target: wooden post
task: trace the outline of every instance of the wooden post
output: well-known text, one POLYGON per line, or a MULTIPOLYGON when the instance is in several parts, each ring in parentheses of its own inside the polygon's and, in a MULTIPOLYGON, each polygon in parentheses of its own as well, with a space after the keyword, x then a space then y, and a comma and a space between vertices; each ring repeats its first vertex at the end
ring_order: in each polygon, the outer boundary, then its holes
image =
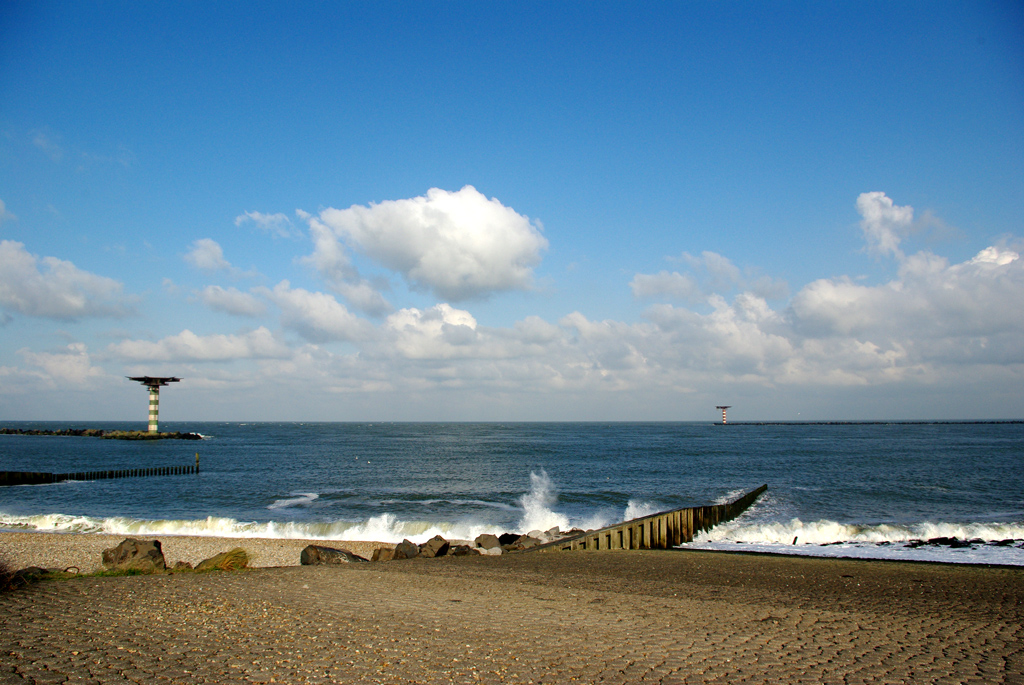
POLYGON ((200 459, 198 451, 195 454, 195 473, 197 474, 199 473, 200 463, 200 459))

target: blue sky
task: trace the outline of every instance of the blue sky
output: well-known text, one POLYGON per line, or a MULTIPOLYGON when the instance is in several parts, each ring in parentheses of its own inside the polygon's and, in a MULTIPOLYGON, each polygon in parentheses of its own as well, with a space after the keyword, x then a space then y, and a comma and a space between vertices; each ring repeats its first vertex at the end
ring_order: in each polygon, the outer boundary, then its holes
POLYGON ((1024 415, 1024 75, 1024 8, 1018 3, 447 3, 279 4, 187 3, 2 3, 0 14, 0 419, 107 420, 145 418, 144 390, 123 379, 127 375, 176 375, 185 379, 161 396, 164 420, 703 420, 724 402, 739 419, 1020 418, 1024 415))

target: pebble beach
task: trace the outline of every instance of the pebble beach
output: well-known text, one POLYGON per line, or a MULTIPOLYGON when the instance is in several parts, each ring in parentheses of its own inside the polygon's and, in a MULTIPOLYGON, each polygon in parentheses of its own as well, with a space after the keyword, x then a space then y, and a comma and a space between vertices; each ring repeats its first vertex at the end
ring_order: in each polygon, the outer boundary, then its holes
MULTIPOLYGON (((298 553, 308 541, 162 537, 166 559, 192 561, 239 545, 247 550, 256 568, 233 572, 183 573, 45 581, 0 596, 0 683, 566 683, 755 683, 778 682, 849 683, 1022 683, 1024 674, 1024 569, 683 551, 624 551, 455 557, 313 567, 298 566, 298 553)), ((0 554, 10 563, 83 568, 119 537, 1 533, 0 554)), ((326 543, 364 553, 348 543, 326 543)))
MULTIPOLYGON (((387 543, 357 541, 327 542, 320 540, 290 539, 229 538, 197 536, 164 536, 140 535, 139 539, 159 539, 168 567, 179 561, 185 561, 194 566, 200 561, 239 546, 247 552, 250 566, 254 568, 300 566, 300 551, 309 544, 341 547, 364 558, 370 558, 375 548, 395 546, 387 543)), ((74 567, 84 574, 102 571, 102 551, 116 546, 127 536, 98 534, 63 534, 0 532, 0 558, 14 570, 30 566, 64 569, 74 567)))

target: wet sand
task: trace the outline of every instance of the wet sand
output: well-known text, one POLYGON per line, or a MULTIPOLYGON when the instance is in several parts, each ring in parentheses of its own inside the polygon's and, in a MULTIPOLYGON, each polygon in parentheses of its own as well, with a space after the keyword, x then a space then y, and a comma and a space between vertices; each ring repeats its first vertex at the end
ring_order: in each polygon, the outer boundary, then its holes
MULTIPOLYGON (((802 682, 825 683, 1024 683, 1024 569, 821 559, 678 551, 622 551, 424 559, 327 567, 258 568, 239 572, 78 579, 44 583, 0 596, 0 683, 110 682, 241 683, 267 682, 558 683, 572 682, 637 683, 727 683, 802 682)), ((214 542, 215 551, 262 541, 214 542)), ((0 535, 0 555, 10 551, 0 535)), ((170 550, 172 538, 161 539, 170 550)))

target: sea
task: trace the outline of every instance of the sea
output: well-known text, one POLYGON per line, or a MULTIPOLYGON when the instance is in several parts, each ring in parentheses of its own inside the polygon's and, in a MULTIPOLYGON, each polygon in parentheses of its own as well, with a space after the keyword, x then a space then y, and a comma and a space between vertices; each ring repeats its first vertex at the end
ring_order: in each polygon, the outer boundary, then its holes
MULTIPOLYGON (((60 473, 191 465, 200 457, 199 474, 0 487, 0 531, 158 536, 179 535, 422 542, 438 534, 450 539, 471 540, 480 534, 597 528, 678 507, 726 502, 765 483, 769 488, 741 517, 701 534, 682 548, 979 564, 1024 565, 1024 422, 758 423, 663 422, 439 423, 161 422, 161 431, 199 432, 203 440, 118 441, 87 437, 0 435, 0 470, 60 473)), ((6 422, 4 428, 140 430, 140 423, 6 422)))

